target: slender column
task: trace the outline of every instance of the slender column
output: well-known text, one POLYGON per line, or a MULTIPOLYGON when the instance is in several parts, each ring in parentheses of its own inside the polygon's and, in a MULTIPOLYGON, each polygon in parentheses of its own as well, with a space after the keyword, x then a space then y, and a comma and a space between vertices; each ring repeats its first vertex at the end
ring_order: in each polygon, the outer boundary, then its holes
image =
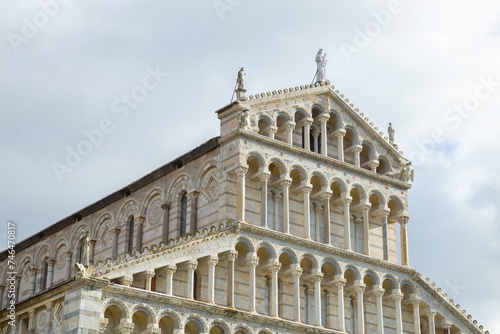
POLYGON ((296 125, 296 123, 292 121, 288 121, 285 126, 286 126, 287 136, 287 143, 291 145, 293 145, 293 131, 296 125))
POLYGON ((324 211, 320 203, 319 202, 315 202, 314 204, 315 212, 315 218, 314 216, 315 222, 315 241, 320 242, 320 215, 322 211, 324 211))
POLYGON ((36 267, 31 267, 30 270, 30 275, 31 273, 30 280, 30 295, 34 295, 36 291, 36 284, 37 274, 39 269, 36 267))
POLYGON ((200 192, 196 190, 193 190, 189 192, 188 197, 190 209, 190 223, 189 221, 190 231, 191 235, 194 235, 196 230, 198 230, 197 221, 197 220, 198 199, 200 192))
POLYGON ((89 243, 90 261, 93 265, 95 261, 95 246, 97 242, 97 239, 90 239, 89 243))
POLYGON ((451 332, 452 322, 448 320, 445 319, 440 325, 440 328, 442 328, 444 332, 444 334, 451 334, 451 332))
POLYGON ((35 332, 35 312, 34 310, 30 310, 28 314, 29 314, 28 327, 28 334, 34 334, 35 332))
POLYGON ((65 268, 66 270, 66 279, 70 279, 71 277, 71 261, 73 252, 71 251, 67 251, 65 252, 66 258, 65 268))
POLYGON ((274 230, 279 231, 280 231, 279 226, 279 204, 282 197, 278 194, 278 190, 273 193, 273 206, 274 204, 273 210, 274 216, 273 221, 274 219, 274 230))
POLYGON ((215 268, 218 262, 218 256, 216 255, 212 255, 210 256, 209 256, 207 264, 208 264, 208 302, 214 304, 215 302, 215 268))
POLYGON ((268 172, 264 172, 259 175, 259 179, 261 182, 261 223, 262 227, 268 228, 268 197, 267 199, 268 191, 268 181, 270 177, 270 173, 268 172))
POLYGON ((311 299, 314 292, 312 288, 306 288, 305 291, 306 305, 305 309, 306 317, 306 323, 311 325, 315 323, 314 319, 315 316, 313 312, 313 303, 311 299))
POLYGON ((283 232, 289 234, 289 187, 292 183, 291 179, 286 178, 280 183, 282 187, 283 201, 283 232))
POLYGON ((385 290, 381 288, 373 292, 374 297, 375 296, 376 300, 376 304, 377 312, 376 310, 377 324, 378 334, 384 334, 384 330, 383 311, 383 301, 382 299, 384 295, 385 291, 385 290))
POLYGON ((143 240, 143 226, 146 219, 144 216, 134 217, 134 226, 138 227, 137 228, 136 241, 136 248, 141 252, 142 252, 143 240))
POLYGON ((271 305, 270 316, 277 317, 278 315, 278 273, 281 267, 281 263, 277 262, 277 263, 272 264, 270 269, 271 269, 272 278, 271 285, 272 285, 271 290, 271 305))
POLYGON ((310 239, 310 193, 312 189, 312 185, 307 185, 302 188, 303 199, 303 212, 304 218, 303 216, 304 222, 304 238, 309 239, 310 239))
POLYGON ((297 322, 301 322, 300 315, 300 295, 301 297, 300 288, 300 278, 302 274, 302 268, 298 267, 296 269, 291 272, 291 274, 294 280, 294 301, 293 312, 294 316, 293 320, 297 322))
POLYGON ((360 145, 356 145, 353 149, 355 161, 355 166, 360 167, 360 153, 362 150, 362 146, 360 145))
POLYGON ((430 309, 428 313, 426 314, 428 318, 429 330, 429 334, 436 334, 435 327, 435 317, 437 313, 437 311, 433 309, 430 309))
POLYGON ((338 300, 338 330, 343 331, 345 331, 345 326, 344 305, 344 287, 346 283, 345 279, 341 278, 334 283, 337 288, 338 300))
POLYGON ((113 237, 112 254, 112 260, 114 260, 118 252, 118 237, 120 230, 120 228, 116 227, 112 229, 111 228, 111 233, 113 233, 113 237))
POLYGON ((237 176, 236 203, 236 219, 241 221, 245 221, 245 175, 248 169, 249 168, 243 167, 239 167, 234 170, 237 176))
POLYGON ((191 261, 188 261, 186 266, 187 272, 187 291, 186 295, 188 299, 193 299, 195 286, 194 285, 194 271, 196 270, 197 266, 197 261, 193 260, 189 260, 191 261))
POLYGON ((350 207, 349 207, 352 200, 351 198, 345 198, 343 199, 344 209, 344 246, 346 250, 352 250, 351 244, 350 229, 350 207))
POLYGON ((394 302, 395 302, 396 322, 396 333, 399 334, 403 334, 402 315, 401 303, 405 295, 398 290, 391 297, 394 302))
POLYGON ((53 313, 53 302, 50 302, 45 305, 47 314, 47 323, 46 327, 47 329, 47 333, 52 333, 53 319, 54 318, 53 313))
POLYGON ((250 312, 255 313, 256 311, 256 279, 255 274, 256 268, 259 263, 259 258, 254 253, 248 263, 249 267, 249 283, 250 287, 249 300, 249 308, 250 312))
POLYGON ((315 325, 318 326, 322 326, 321 321, 321 315, 322 311, 321 306, 322 308, 321 301, 321 281, 323 277, 323 274, 319 272, 314 277, 314 282, 315 302, 315 325))
MULTIPOLYGON (((53 282, 53 277, 54 265, 56 261, 52 259, 50 259, 46 262, 48 263, 47 270, 47 277, 46 286, 43 288, 47 289, 51 287, 53 282)), ((1 302, 0 305, 1 307, 1 302)))
POLYGON ((411 302, 413 306, 414 326, 414 330, 415 334, 421 334, 420 317, 420 313, 419 308, 421 301, 421 299, 417 297, 414 297, 411 301, 411 302))
POLYGON ((400 248, 401 254, 401 264, 405 266, 409 266, 408 246, 407 237, 407 224, 409 220, 409 216, 401 216, 398 221, 399 221, 400 225, 400 236, 401 250, 400 248))
POLYGON ((328 192, 321 195, 321 199, 323 200, 323 211, 324 233, 324 243, 327 244, 331 244, 331 228, 330 223, 330 199, 332 195, 332 193, 328 193, 328 192))
POLYGON ((269 126, 268 128, 269 136, 271 139, 275 139, 275 134, 278 130, 279 129, 275 126, 269 126))
POLYGON ((330 117, 330 114, 322 114, 320 118, 319 116, 319 120, 321 123, 321 152, 317 152, 323 155, 327 156, 327 140, 328 136, 327 131, 327 122, 330 117))
POLYGON ((313 121, 312 119, 306 119, 304 122, 304 149, 309 150, 310 150, 310 126, 312 125, 313 121))
POLYGON ((370 219, 369 213, 371 208, 371 204, 367 204, 363 206, 363 237, 364 245, 363 243, 364 250, 364 254, 368 256, 370 256, 370 222, 369 217, 370 219))
POLYGON ((0 309, 3 309, 3 301, 4 293, 6 285, 4 284, 0 284, 0 309))
POLYGON ((146 291, 150 291, 152 290, 152 286, 151 285, 152 279, 155 275, 155 271, 154 269, 150 269, 145 272, 145 289, 146 291))
POLYGON ((314 151, 315 153, 319 153, 319 138, 320 132, 313 130, 312 132, 314 143, 314 151))
POLYGON ((338 129, 335 133, 335 137, 337 138, 338 154, 338 158, 340 161, 344 161, 344 150, 343 139, 346 133, 346 130, 342 129, 338 129))
POLYGON ((177 268, 175 264, 170 264, 165 267, 166 275, 166 294, 170 296, 173 294, 173 276, 176 271, 177 268))
POLYGON ((383 242, 383 252, 384 260, 388 261, 389 259, 388 240, 388 217, 390 213, 390 211, 386 210, 385 211, 382 216, 382 222, 383 242))
POLYGON ((169 239, 169 224, 170 212, 171 204, 170 202, 166 202, 161 205, 161 208, 164 210, 163 215, 162 237, 162 241, 166 244, 168 243, 169 239))
POLYGON ((227 290, 228 288, 227 295, 227 307, 234 307, 234 262, 237 257, 238 253, 237 251, 230 251, 227 256, 228 262, 228 279, 227 290))
POLYGON ((20 284, 20 282, 22 278, 22 276, 18 275, 15 276, 16 280, 15 287, 16 301, 19 300, 20 284))
POLYGON ((365 289, 365 285, 361 283, 355 287, 355 291, 357 296, 357 314, 358 312, 357 322, 358 334, 364 334, 365 332, 364 319, 364 307, 363 296, 365 289))
POLYGON ((362 220, 361 216, 358 212, 354 212, 353 214, 355 226, 354 236, 355 236, 354 240, 354 244, 352 247, 354 251, 359 253, 360 251, 359 241, 360 237, 360 228, 359 228, 362 222, 362 220))
POLYGON ((377 171, 377 167, 378 167, 380 163, 378 160, 374 160, 369 164, 369 168, 370 167, 372 172, 376 173, 377 171))

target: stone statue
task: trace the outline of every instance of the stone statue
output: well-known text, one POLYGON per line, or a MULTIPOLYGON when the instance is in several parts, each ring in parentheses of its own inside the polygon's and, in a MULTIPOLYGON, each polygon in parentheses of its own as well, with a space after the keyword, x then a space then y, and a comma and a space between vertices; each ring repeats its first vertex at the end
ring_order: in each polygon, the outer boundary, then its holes
POLYGON ((244 68, 242 67, 238 73, 237 84, 237 89, 244 89, 244 81, 246 74, 244 72, 244 68))
POLYGON ((240 122, 240 128, 243 130, 245 130, 249 128, 249 114, 248 110, 244 110, 241 115, 240 122))
POLYGON ((86 277, 86 269, 84 265, 80 263, 75 263, 76 271, 76 276, 79 277, 86 277))
POLYGON ((409 180, 414 181, 414 170, 410 168, 411 164, 412 163, 408 163, 402 170, 400 174, 399 180, 406 182, 409 182, 409 180))
POLYGON ((388 131, 389 137, 389 142, 390 144, 394 144, 395 139, 394 134, 395 134, 395 130, 392 127, 392 123, 389 123, 388 131))
POLYGON ((89 233, 88 230, 85 234, 85 235, 82 240, 82 244, 81 253, 82 251, 81 258, 82 263, 84 266, 88 266, 89 265, 89 261, 90 245, 89 233))
POLYGON ((327 62, 326 57, 326 53, 323 54, 323 49, 319 49, 315 59, 316 63, 317 63, 316 82, 321 82, 325 81, 325 75, 327 62))

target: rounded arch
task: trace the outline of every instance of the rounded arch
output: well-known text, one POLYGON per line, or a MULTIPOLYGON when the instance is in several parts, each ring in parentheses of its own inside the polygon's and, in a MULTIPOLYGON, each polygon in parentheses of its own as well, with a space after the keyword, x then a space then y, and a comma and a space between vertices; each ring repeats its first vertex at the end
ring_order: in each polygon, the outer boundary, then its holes
POLYGON ((101 308, 101 317, 104 317, 106 309, 110 306, 116 306, 122 312, 122 318, 131 318, 131 313, 129 308, 125 303, 125 302, 120 299, 116 298, 108 298, 110 299, 105 299, 101 308))
POLYGON ((253 241, 249 238, 245 236, 241 236, 241 235, 234 239, 234 240, 232 243, 231 249, 236 250, 237 250, 237 246, 239 243, 243 244, 245 248, 248 253, 254 253, 255 251, 255 247, 253 241))
POLYGON ((266 167, 267 170, 270 170, 270 166, 273 164, 277 164, 281 169, 281 172, 286 175, 288 175, 289 171, 285 162, 280 158, 276 156, 272 156, 267 162, 266 167))
POLYGON ((415 287, 414 287, 413 283, 406 279, 403 279, 400 284, 402 291, 406 286, 408 289, 410 294, 414 294, 416 291, 415 287))
POLYGON ((393 172, 393 170, 388 158, 387 158, 384 156, 379 155, 378 157, 379 165, 377 169, 377 172, 381 174, 385 174, 393 172))
POLYGON ((130 310, 131 315, 133 316, 134 313, 138 311, 144 311, 148 316, 151 322, 156 322, 156 314, 152 307, 147 304, 143 303, 139 303, 132 306, 130 310))
POLYGON ((371 269, 365 269, 362 275, 364 280, 365 277, 368 276, 371 278, 374 286, 379 286, 381 282, 380 279, 379 275, 373 270, 371 269))
POLYGON ((324 109, 325 108, 318 104, 314 104, 311 108, 311 114, 313 118, 321 114, 325 113, 324 109))
POLYGON ((177 176, 170 186, 169 190, 165 193, 168 193, 167 198, 169 202, 174 202, 179 193, 184 190, 185 191, 192 188, 192 181, 190 175, 184 172, 177 176))
POLYGON ((305 168, 302 165, 298 164, 292 164, 289 169, 289 174, 288 176, 292 177, 292 172, 297 171, 301 176, 304 181, 308 181, 309 179, 309 174, 305 168))
MULTIPOLYGON (((386 281, 387 282, 390 284, 391 289, 394 289, 399 290, 399 287, 397 278, 391 274, 385 273, 381 278, 382 285, 384 285, 386 281)), ((387 288, 386 291, 387 293, 387 288)))
MULTIPOLYGON (((346 136, 344 136, 344 140, 348 134, 348 132, 351 136, 351 144, 350 146, 359 144, 358 143, 360 137, 358 132, 355 127, 350 125, 343 126, 346 131, 346 136)), ((344 145, 344 149, 349 148, 344 145)))
POLYGON ((280 109, 276 116, 277 120, 280 116, 284 117, 289 121, 293 120, 293 116, 290 112, 286 111, 288 110, 280 109))
POLYGON ((366 189, 360 184, 358 183, 352 183, 350 188, 349 189, 349 193, 350 195, 352 191, 356 189, 357 190, 361 193, 361 197, 360 200, 365 200, 365 202, 368 198, 366 189))
POLYGON ((174 330, 179 330, 182 323, 182 319, 176 311, 169 309, 162 309, 158 314, 156 320, 155 318, 155 322, 161 329, 161 323, 163 318, 169 318, 173 320, 172 326, 174 330))
POLYGON ((137 211, 141 213, 141 214, 145 216, 147 215, 147 211, 152 202, 158 198, 163 201, 164 195, 162 189, 158 187, 154 187, 148 194, 142 202, 140 209, 137 211))
POLYGON ((210 331, 215 327, 219 327, 223 329, 223 334, 228 334, 232 333, 230 328, 229 326, 224 320, 220 319, 215 319, 211 322, 210 327, 210 331))
POLYGON ((267 253, 270 259, 276 260, 277 258, 277 254, 276 250, 272 244, 266 241, 262 241, 261 239, 255 246, 255 250, 258 255, 259 253, 259 252, 262 248, 267 253))
POLYGON ((333 177, 330 183, 330 189, 335 190, 336 190, 341 193, 336 194, 334 191, 334 196, 339 196, 343 195, 344 196, 348 195, 348 192, 349 188, 347 184, 344 180, 339 177, 333 177))
POLYGON ((265 122, 269 125, 275 125, 274 119, 273 119, 271 115, 265 114, 264 112, 260 112, 262 113, 257 114, 257 122, 260 122, 261 120, 265 120, 265 122))
POLYGON ((343 276, 342 267, 336 259, 330 257, 326 257, 322 259, 321 263, 321 267, 322 269, 324 265, 330 265, 333 270, 335 275, 343 276))
POLYGON ((327 188, 329 185, 328 179, 327 177, 322 171, 318 170, 313 170, 310 174, 308 180, 309 183, 313 183, 312 182, 313 177, 317 177, 320 180, 322 188, 323 189, 327 188))
MULTIPOLYGON (((379 190, 377 189, 370 189, 368 193, 368 199, 369 199, 373 196, 377 196, 380 201, 380 204, 378 204, 385 208, 387 204, 387 201, 384 194, 379 190)), ((372 207, 373 209, 373 206, 372 207)))
POLYGON ((101 213, 96 221, 97 221, 97 223, 93 225, 90 233, 90 237, 93 238, 98 238, 98 234, 103 223, 106 221, 110 220, 112 226, 113 222, 113 217, 112 213, 108 212, 103 212, 105 213, 101 213))
POLYGON ((300 108, 296 108, 294 112, 293 113, 293 120, 296 122, 304 118, 310 117, 310 115, 309 113, 304 110, 306 109, 300 108))
POLYGON ((308 271, 310 271, 310 273, 316 272, 320 270, 319 264, 317 258, 313 255, 309 253, 301 253, 299 257, 299 263, 302 268, 304 272, 304 274, 308 271), (308 262, 311 266, 311 268, 305 268, 304 261, 308 262))
POLYGON ((37 265, 41 264, 41 263, 45 257, 49 257, 50 259, 51 249, 50 244, 46 243, 42 245, 42 246, 38 251, 36 257, 35 255, 35 259, 34 263, 38 264, 37 265))
POLYGON ((16 268, 18 268, 21 270, 18 272, 22 273, 23 269, 26 265, 33 264, 34 262, 32 256, 29 254, 25 254, 22 259, 19 263, 19 267, 16 266, 16 268))
POLYGON ((235 334, 250 334, 254 332, 246 325, 244 324, 238 324, 235 328, 235 334))
POLYGON ((68 248, 68 242, 66 238, 64 237, 60 237, 56 242, 54 247, 52 249, 51 258, 56 258, 58 251, 62 248, 60 247, 64 247, 68 248))
POLYGON ((328 122, 332 125, 333 129, 332 130, 334 131, 344 127, 344 123, 342 118, 338 112, 336 110, 330 109, 329 114, 330 114, 330 118, 328 122))
POLYGON ((204 176, 208 173, 215 169, 219 172, 219 162, 214 158, 210 158, 202 163, 198 169, 195 175, 194 179, 194 183, 197 189, 201 189, 204 176))
POLYGON ((139 213, 137 212, 138 204, 136 200, 132 198, 130 198, 123 203, 118 211, 118 219, 117 226, 120 226, 121 224, 125 224, 128 219, 131 215, 135 216, 139 213))
POLYGON ((186 333, 186 326, 187 326, 191 323, 195 324, 197 327, 199 332, 202 333, 208 333, 208 328, 203 318, 196 314, 190 314, 185 321, 183 327, 186 333))
POLYGON ((351 271, 354 275, 354 280, 360 280, 362 276, 360 271, 358 267, 352 264, 347 264, 344 269, 343 273, 344 277, 345 275, 348 271, 351 271))
POLYGON ((405 205, 404 207, 404 203, 402 199, 395 195, 390 195, 387 200, 387 204, 389 205, 392 201, 396 206, 397 210, 399 210, 404 211, 405 205))
POLYGON ((274 333, 270 330, 266 328, 262 329, 260 329, 258 333, 259 334, 272 334, 274 333))
POLYGON ((74 230, 70 239, 69 247, 72 247, 73 250, 77 248, 80 241, 87 232, 91 233, 90 232, 89 226, 85 223, 79 223, 74 230))
POLYGON ((278 251, 277 257, 278 259, 282 256, 280 255, 286 254, 290 259, 292 264, 298 265, 299 264, 298 260, 299 258, 296 252, 296 251, 289 247, 285 246, 282 246, 278 251))
POLYGON ((252 150, 248 152, 245 157, 244 163, 247 164, 248 160, 253 157, 254 158, 256 159, 257 163, 259 168, 264 168, 262 167, 267 166, 266 162, 266 158, 259 152, 254 150, 252 150))

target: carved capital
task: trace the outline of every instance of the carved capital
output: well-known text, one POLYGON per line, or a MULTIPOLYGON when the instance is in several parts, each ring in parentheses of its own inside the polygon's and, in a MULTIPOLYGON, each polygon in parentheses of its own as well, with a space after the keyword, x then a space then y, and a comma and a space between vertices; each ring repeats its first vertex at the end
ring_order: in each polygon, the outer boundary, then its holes
POLYGON ((355 145, 352 149, 353 152, 355 153, 359 153, 361 152, 363 147, 360 145, 355 145))
POLYGON ((326 123, 330 118, 330 114, 324 113, 320 114, 317 118, 317 120, 321 123, 326 123))
POLYGON ((343 138, 345 136, 346 132, 346 130, 344 129, 339 129, 334 132, 335 137, 339 138, 343 138))
POLYGON ((188 270, 192 270, 193 271, 197 269, 198 262, 195 260, 191 260, 187 261, 186 265, 186 269, 188 270))
POLYGON ((133 276, 131 275, 127 275, 123 276, 121 280, 122 284, 123 285, 127 287, 130 287, 133 281, 133 276))
POLYGON ((407 225, 406 224, 409 222, 409 216, 402 216, 398 218, 398 221, 402 227, 407 225))
POLYGON ((134 217, 134 222, 137 223, 142 224, 146 221, 146 217, 142 216, 138 216, 134 217))
POLYGON ((165 269, 167 276, 173 276, 176 271, 177 268, 175 264, 170 264, 166 266, 165 269))
POLYGON ((104 333, 108 324, 109 320, 108 318, 100 318, 99 321, 99 331, 100 333, 104 333))
POLYGON ((164 202, 161 206, 161 208, 164 210, 168 210, 166 211, 170 210, 172 203, 170 202, 164 202))
POLYGON ((212 255, 208 258, 207 262, 208 266, 216 267, 215 266, 217 265, 218 261, 219 261, 218 256, 214 255, 212 255))
POLYGON ((271 133, 276 134, 274 133, 278 132, 278 127, 276 126, 271 125, 267 127, 269 128, 268 129, 269 133, 271 133))
POLYGON ((420 303, 422 302, 421 298, 417 297, 414 297, 411 301, 412 304, 414 308, 419 308, 420 303))
POLYGON ((228 261, 233 262, 235 261, 238 255, 238 252, 236 251, 230 251, 229 253, 228 251, 227 257, 228 261))
POLYGON ((324 276, 324 274, 320 272, 319 272, 314 275, 313 279, 315 283, 320 283, 324 276))
POLYGON ((381 297, 382 299, 385 293, 385 289, 381 288, 380 289, 374 290, 371 292, 375 297, 380 299, 381 297))
POLYGON ((401 302, 404 298, 404 294, 399 291, 395 292, 390 296, 390 299, 397 302, 401 302))
POLYGON ((358 285, 354 287, 354 291, 358 294, 363 294, 366 288, 366 286, 364 284, 360 285, 362 284, 358 285))
POLYGON ((194 189, 190 190, 187 194, 187 195, 189 199, 198 198, 200 194, 200 191, 196 190, 197 189, 194 189))
POLYGON ((424 315, 428 317, 429 318, 435 318, 436 314, 437 316, 437 311, 434 309, 428 309, 426 313, 424 315))
POLYGON ((38 273, 39 269, 38 267, 31 267, 30 270, 31 275, 36 275, 38 273))
POLYGON ((242 166, 238 166, 240 167, 236 167, 233 171, 233 173, 237 175, 237 176, 244 177, 247 171, 248 171, 248 167, 242 166))
POLYGON ((301 274, 302 276, 303 270, 302 268, 296 268, 291 272, 291 276, 294 278, 300 278, 301 274))
POLYGON ((290 179, 283 179, 285 180, 281 180, 279 184, 280 184, 280 186, 288 188, 292 183, 292 180, 290 179))
POLYGON ((56 262, 57 261, 53 259, 49 259, 48 261, 47 259, 47 263, 49 267, 51 266, 55 266, 54 265, 56 262))
POLYGON ((346 284, 347 280, 343 278, 341 278, 337 280, 334 283, 334 285, 337 287, 344 287, 346 284))
POLYGON ((281 263, 277 262, 276 262, 274 263, 270 266, 270 269, 272 273, 277 273, 281 268, 281 263))
POLYGON ((145 272, 145 277, 147 278, 151 278, 155 276, 155 271, 154 269, 150 269, 145 272))
POLYGON ((289 130, 293 130, 295 128, 296 124, 296 123, 292 121, 288 121, 285 125, 286 129, 289 130))
POLYGON ((261 182, 267 182, 269 180, 270 176, 270 172, 264 172, 260 173, 258 177, 261 182))
POLYGON ((250 259, 248 263, 250 266, 254 267, 258 266, 259 262, 259 260, 258 256, 254 255, 250 258, 250 259))
POLYGON ((119 233, 121 230, 122 229, 118 227, 114 227, 110 229, 111 234, 112 233, 119 234, 119 233))
POLYGON ((351 204, 352 202, 352 198, 350 197, 345 197, 341 199, 340 202, 341 203, 345 206, 347 205, 347 206, 351 204))

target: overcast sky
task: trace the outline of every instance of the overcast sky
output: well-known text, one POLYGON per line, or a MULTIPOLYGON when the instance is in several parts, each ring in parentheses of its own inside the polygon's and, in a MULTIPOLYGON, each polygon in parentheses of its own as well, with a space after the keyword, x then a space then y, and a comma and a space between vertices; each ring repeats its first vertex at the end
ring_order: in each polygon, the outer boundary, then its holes
MULTIPOLYGON (((258 1, 254 0, 188 1, 105 1, 48 0, 44 1, 3 1, 0 5, 0 169, 1 181, 0 216, 5 232, 8 219, 17 222, 19 241, 115 191, 219 134, 219 122, 213 111, 229 103, 239 67, 245 66, 247 92, 254 94, 310 83, 315 73, 314 55, 322 47, 328 55, 327 78, 385 133, 390 121, 396 131, 396 143, 414 163, 416 180, 410 193, 410 215, 409 232, 410 264, 445 290, 491 333, 500 332, 500 289, 497 284, 500 273, 499 213, 500 203, 499 107, 500 103, 500 2, 491 0, 465 1, 258 1), (108 133, 90 147, 81 146, 85 133, 100 127, 108 133), (74 159, 67 163, 68 151, 79 149, 89 153, 80 160, 74 159), (127 101, 125 95, 135 94, 136 101, 127 101), (152 72, 156 80, 143 81, 152 72)), ((0 237, 2 250, 7 245, 4 232, 0 237)))

